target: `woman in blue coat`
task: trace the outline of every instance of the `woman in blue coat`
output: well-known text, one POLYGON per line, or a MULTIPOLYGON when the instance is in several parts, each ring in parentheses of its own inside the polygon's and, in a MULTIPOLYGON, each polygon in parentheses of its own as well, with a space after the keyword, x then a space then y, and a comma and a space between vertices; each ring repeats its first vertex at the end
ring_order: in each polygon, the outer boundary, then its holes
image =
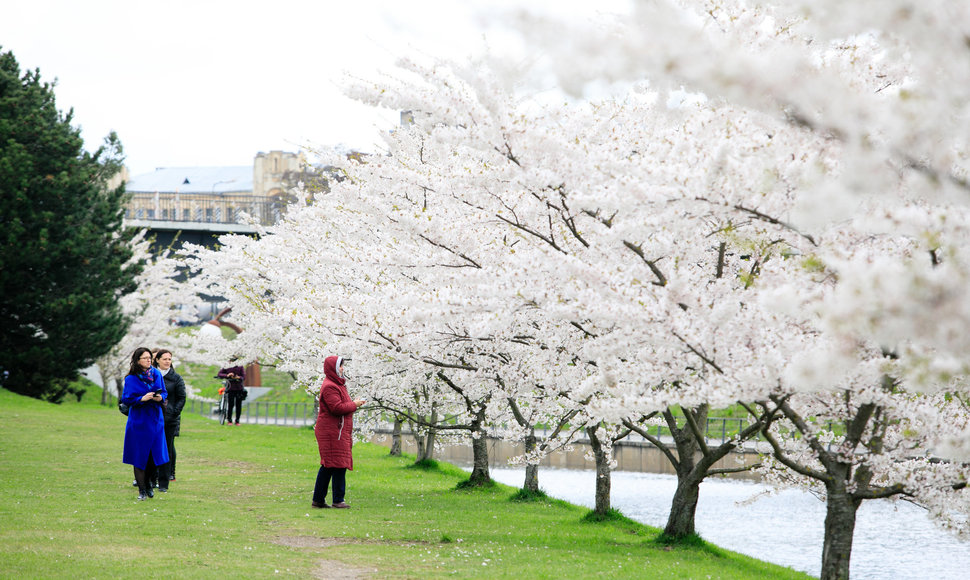
POLYGON ((147 480, 145 471, 148 464, 161 465, 168 463, 169 459, 164 428, 163 403, 168 397, 162 374, 152 366, 152 353, 148 348, 140 347, 132 354, 129 372, 125 378, 121 402, 130 406, 125 432, 123 462, 133 466, 135 479, 139 489, 139 500, 154 496, 153 490, 147 480))

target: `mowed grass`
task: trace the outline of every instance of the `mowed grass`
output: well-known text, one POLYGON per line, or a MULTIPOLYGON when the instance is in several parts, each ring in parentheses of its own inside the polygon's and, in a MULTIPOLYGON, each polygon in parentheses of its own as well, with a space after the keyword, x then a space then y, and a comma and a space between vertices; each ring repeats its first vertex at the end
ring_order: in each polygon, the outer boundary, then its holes
POLYGON ((413 458, 390 457, 384 447, 366 444, 355 445, 355 471, 348 473, 348 510, 316 510, 309 507, 318 460, 312 429, 263 426, 226 427, 196 415, 184 416, 179 440, 177 478, 169 493, 138 503, 130 466, 120 463, 125 419, 114 407, 100 407, 92 390, 81 403, 50 404, 0 391, 0 578, 516 578, 693 578, 700 579, 805 578, 809 576, 709 546, 665 547, 655 541, 660 531, 622 518, 598 524, 585 521, 586 509, 554 500, 527 502, 509 501, 517 490, 497 484, 486 489, 456 490, 468 474, 447 464, 427 469, 413 467, 413 458))

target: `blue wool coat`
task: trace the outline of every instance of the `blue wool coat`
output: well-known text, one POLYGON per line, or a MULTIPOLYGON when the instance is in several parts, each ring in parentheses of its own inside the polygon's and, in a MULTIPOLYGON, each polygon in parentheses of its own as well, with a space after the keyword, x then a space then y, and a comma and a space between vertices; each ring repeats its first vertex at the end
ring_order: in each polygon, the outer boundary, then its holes
POLYGON ((151 371, 154 381, 152 385, 147 385, 136 376, 130 375, 125 377, 121 402, 130 406, 125 433, 123 456, 123 463, 142 469, 146 468, 150 452, 154 464, 159 465, 167 463, 169 459, 164 428, 163 403, 151 401, 144 402, 139 399, 150 391, 159 392, 164 400, 168 397, 162 374, 152 366, 151 371))

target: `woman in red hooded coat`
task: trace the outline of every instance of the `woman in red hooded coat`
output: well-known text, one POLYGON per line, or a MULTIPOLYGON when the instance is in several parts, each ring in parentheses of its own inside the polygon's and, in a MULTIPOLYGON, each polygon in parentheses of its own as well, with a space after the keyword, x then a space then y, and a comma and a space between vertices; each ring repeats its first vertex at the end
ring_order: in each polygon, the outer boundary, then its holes
POLYGON ((335 355, 325 358, 324 367, 325 378, 321 386, 319 397, 319 410, 314 430, 318 445, 321 465, 317 476, 311 505, 316 508, 329 508, 325 501, 328 489, 332 480, 334 508, 350 508, 344 501, 346 488, 345 477, 346 471, 353 468, 352 447, 353 413, 367 401, 361 400, 351 400, 346 387, 343 367, 344 359, 335 355))

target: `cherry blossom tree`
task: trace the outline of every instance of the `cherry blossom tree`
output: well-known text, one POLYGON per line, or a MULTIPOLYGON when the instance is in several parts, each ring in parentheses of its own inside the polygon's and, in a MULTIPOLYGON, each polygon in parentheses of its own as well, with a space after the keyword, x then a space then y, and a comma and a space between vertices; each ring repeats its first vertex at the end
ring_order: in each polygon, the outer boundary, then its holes
MULTIPOLYGON (((778 141, 780 135, 796 139, 797 148, 758 146, 758 140, 751 137, 724 142, 720 148, 721 163, 715 163, 711 155, 700 155, 716 172, 700 172, 690 166, 677 168, 675 163, 670 164, 676 170, 658 183, 641 167, 626 167, 625 184, 668 186, 681 189, 661 198, 668 204, 678 201, 687 202, 677 223, 695 227, 704 220, 716 220, 718 231, 733 232, 740 220, 745 218, 767 224, 761 231, 745 231, 739 245, 750 245, 762 250, 778 244, 778 251, 763 253, 778 262, 787 263, 789 269, 813 269, 820 266, 826 272, 840 274, 832 266, 849 255, 856 260, 868 260, 877 249, 913 247, 912 237, 875 233, 870 224, 879 215, 900 216, 919 208, 908 198, 884 200, 878 199, 864 199, 852 210, 859 215, 847 224, 819 225, 812 227, 795 225, 790 216, 803 212, 807 217, 814 213, 808 206, 820 186, 834 179, 839 183, 845 176, 846 145, 808 123, 792 118, 791 114, 774 116, 735 107, 732 121, 753 117, 763 128, 761 143, 778 141), (763 184, 766 176, 774 182, 768 188, 763 184), (792 163, 778 153, 787 150, 792 163), (777 167, 775 171, 764 171, 771 166, 777 167), (696 179, 699 173, 707 179, 696 179)), ((874 359, 853 345, 867 337, 857 329, 850 332, 833 332, 837 320, 824 306, 831 306, 831 301, 823 302, 816 310, 818 318, 790 323, 780 320, 773 320, 770 312, 758 313, 758 319, 768 322, 772 332, 757 337, 760 326, 749 321, 745 325, 747 337, 739 341, 740 336, 727 334, 729 344, 725 344, 717 351, 706 348, 718 343, 717 333, 722 332, 730 310, 738 305, 753 309, 754 300, 727 302, 711 300, 712 296, 718 296, 716 289, 706 284, 704 293, 693 298, 701 305, 720 302, 719 320, 710 316, 691 318, 678 314, 676 308, 671 308, 661 316, 666 325, 674 324, 674 332, 661 332, 654 336, 676 337, 679 346, 701 359, 710 376, 703 383, 706 391, 697 391, 694 396, 704 395, 713 400, 725 401, 723 394, 715 395, 708 389, 713 386, 723 387, 727 381, 737 382, 738 377, 746 379, 739 384, 750 393, 748 399, 762 399, 773 402, 783 414, 788 415, 786 403, 791 400, 790 390, 803 388, 813 380, 805 365, 791 365, 804 373, 800 376, 782 373, 791 362, 798 363, 797 351, 806 351, 817 357, 817 361, 831 360, 823 347, 842 346, 830 352, 849 358, 854 366, 864 369, 872 367, 874 359), (753 362, 746 363, 741 355, 744 351, 758 355, 753 362), (676 324, 683 324, 692 333, 681 332, 676 324), (692 338, 706 336, 707 341, 697 341, 692 338), (781 343, 781 337, 788 337, 787 346, 781 343)), ((558 208, 566 218, 563 230, 573 234, 582 232, 582 240, 589 240, 589 230, 576 226, 575 215, 605 216, 612 231, 617 214, 623 207, 610 208, 602 189, 589 188, 598 194, 585 203, 567 194, 584 189, 576 186, 582 179, 567 185, 543 186, 541 181, 529 187, 503 189, 513 195, 523 189, 535 198, 537 192, 556 191, 561 196, 559 200, 539 199, 546 207, 558 208), (604 205, 614 212, 603 212, 604 205)), ((623 320, 642 320, 643 309, 627 311, 622 320, 616 320, 617 305, 623 303, 622 295, 614 295, 612 300, 600 300, 598 304, 609 304, 608 308, 596 309, 597 304, 567 295, 560 290, 554 302, 567 305, 561 310, 582 306, 583 313, 595 312, 593 319, 622 324, 623 320)), ((507 199, 502 205, 513 213, 506 223, 543 241, 555 251, 562 253, 562 237, 530 225, 519 217, 521 206, 507 199)), ((848 554, 852 546, 827 535, 827 548, 823 569, 828 576, 847 575, 848 554)), ((478 146, 482 167, 490 166, 484 152, 495 151, 505 156, 514 166, 523 167, 524 157, 507 141, 483 142, 478 146)), ((867 444, 864 451, 869 454, 865 462, 904 462, 913 458, 914 449, 905 450, 905 454, 895 453, 884 454, 885 446, 867 444)), ((853 437, 861 437, 860 433, 875 430, 865 438, 871 439, 885 428, 876 422, 870 423, 867 418, 868 410, 862 415, 852 413, 839 419, 857 426, 853 437)), ((756 277, 767 262, 757 258, 746 273, 728 282, 735 285, 739 280, 746 286, 757 283, 756 277)), ((838 507, 839 500, 833 496, 829 508, 835 512, 829 530, 839 527, 851 530, 851 521, 845 520, 846 512, 838 507)), ((548 272, 561 288, 574 284, 586 292, 597 287, 588 279, 556 277, 554 272, 548 272)), ((688 293, 681 287, 674 286, 672 294, 679 300, 669 300, 669 304, 690 312, 692 303, 679 299, 688 293)), ((948 484, 941 489, 962 488, 966 475, 959 471, 951 471, 948 484)), ((943 472, 929 456, 918 462, 922 471, 939 475, 943 472)), ((429 115, 430 124, 439 123, 455 134, 455 123, 442 116, 429 115)), ((894 371, 906 378, 915 359, 911 357, 896 365, 894 371)), ((890 495, 903 492, 906 486, 893 483, 874 493, 890 495)), ((905 420, 906 414, 917 412, 912 405, 891 419, 892 425, 905 420)), ((624 239, 626 247, 642 257, 646 255, 642 246, 624 239)), ((687 144, 712 136, 708 131, 678 143, 683 148, 687 144)), ((682 355, 670 357, 678 363, 666 368, 689 369, 682 355)), ((682 262, 692 266, 703 265, 704 260, 685 257, 682 262)), ((869 374, 869 388, 882 385, 886 382, 869 374)), ((939 254, 930 250, 928 262, 938 267, 939 254)), ((833 294, 815 289, 810 283, 808 292, 815 291, 820 298, 827 298, 833 294)), ((586 269, 593 263, 603 263, 602 254, 595 260, 581 262, 586 269)), ((910 250, 895 254, 897 259, 910 260, 910 250)), ((488 135, 487 130, 478 126, 468 131, 488 135)), ((557 161, 564 166, 562 147, 554 150, 560 157, 557 161)), ((861 383, 856 383, 850 392, 865 391, 861 383)), ((801 401, 807 411, 813 408, 814 401, 801 401)), ((937 435, 955 432, 950 429, 932 430, 937 435)), ((825 389, 845 389, 830 382, 825 389)), ((624 364, 614 366, 630 368, 627 359, 619 358, 624 364)), ((647 221, 638 215, 639 220, 629 222, 641 225, 647 221)), ((730 395, 734 399, 739 393, 736 384, 730 395)), ((918 390, 924 388, 919 382, 908 386, 918 390)), ((550 270, 561 271, 562 264, 551 261, 557 265, 550 270)), ((732 289, 728 288, 720 296, 731 296, 732 289)), ((684 276, 681 281, 704 279, 684 276)), ((446 111, 460 111, 462 107, 449 107, 446 111)), ((620 336, 631 336, 626 327, 620 336)), ((587 163, 584 168, 596 167, 596 163, 587 163)), ((915 487, 919 487, 919 478, 914 476, 915 487)), ((665 256, 678 254, 670 252, 659 254, 665 256)), ((616 170, 616 160, 609 168, 616 170)), ((380 97, 394 103, 382 93, 380 97)), ((604 273, 603 279, 614 279, 604 273)), ((672 286, 663 281, 659 286, 672 286)), ((614 379, 621 386, 625 381, 614 379)), ((691 158, 696 166, 698 158, 691 158)), ((623 200, 629 204, 628 194, 623 200)), ((912 485, 907 493, 914 493, 912 485)), ((775 289, 763 284, 769 291, 775 289)), ((638 383, 628 380, 630 386, 638 383)), ((766 413, 775 412, 766 407, 766 413)), ((475 120, 481 124, 481 116, 475 120)))
MULTIPOLYGON (((579 29, 555 61, 569 63, 562 85, 578 90, 597 78, 629 82, 618 97, 567 103, 524 98, 480 61, 458 65, 404 60, 398 75, 352 86, 349 94, 376 105, 411 111, 415 123, 386 135, 386 152, 361 159, 321 158, 344 173, 344 180, 256 240, 228 239, 221 253, 198 253, 198 266, 242 316, 254 348, 273 356, 311 386, 324 352, 351 352, 373 398, 404 414, 414 407, 414 385, 434 385, 412 417, 440 415, 470 434, 476 453, 472 480, 487 481, 486 427, 527 439, 533 426, 545 423, 589 426, 606 460, 614 434, 602 439, 593 426, 636 424, 659 413, 678 437, 678 490, 668 527, 676 534, 691 530, 699 482, 717 471, 713 463, 761 429, 776 460, 765 467, 777 481, 824 486, 831 521, 826 527, 823 576, 847 577, 855 510, 863 499, 901 495, 917 499, 959 531, 966 474, 959 462, 967 352, 943 343, 966 314, 957 281, 965 279, 964 131, 960 89, 925 93, 925 100, 938 106, 941 93, 954 99, 943 118, 923 107, 922 59, 908 57, 926 39, 911 30, 939 20, 905 12, 850 33, 852 17, 827 30, 831 11, 852 10, 829 3, 774 6, 712 1, 638 4, 630 25, 579 29), (700 424, 707 411, 740 403, 751 411, 754 425, 724 446, 708 449, 700 424), (926 323, 952 311, 956 325, 926 323), (938 141, 927 142, 925 126, 942 129, 938 141), (693 448, 704 454, 696 464, 686 459, 693 448), (911 431, 920 435, 913 445, 900 444, 911 431), (826 456, 830 442, 842 451, 834 458, 826 456), (682 425, 670 409, 686 408, 682 425), (673 107, 671 97, 694 94, 673 107)), ((547 446, 526 453, 531 464, 547 446)))
POLYGON ((413 260, 437 260, 445 245, 431 238, 417 240, 418 244, 434 251, 431 258, 414 253, 415 248, 393 241, 394 236, 406 236, 411 243, 416 235, 382 224, 368 231, 363 213, 346 215, 348 221, 329 224, 329 232, 339 243, 320 247, 318 220, 313 228, 304 227, 308 221, 343 217, 335 194, 307 208, 295 208, 286 222, 264 233, 261 240, 227 238, 219 255, 197 248, 201 280, 229 299, 247 327, 250 339, 268 356, 280 358, 282 367, 295 371, 311 385, 320 368, 311 361, 323 358, 318 353, 328 349, 355 353, 357 373, 369 377, 370 397, 412 420, 437 415, 450 418, 451 422, 434 425, 438 430, 465 430, 471 434, 476 459, 471 482, 488 482, 487 450, 484 435, 490 416, 505 404, 503 398, 493 397, 492 380, 471 360, 479 355, 471 345, 478 340, 465 328, 460 328, 450 319, 444 324, 401 324, 403 312, 394 312, 409 305, 399 299, 420 300, 421 294, 439 290, 422 284, 420 272, 433 266, 413 260), (436 385, 435 396, 414 400, 414 385, 428 384, 429 374, 436 385), (240 279, 238 264, 248 263, 246 280, 240 279), (374 233, 373 239, 359 237, 358 231, 374 233))
MULTIPOLYGON (((713 354, 746 360, 765 342, 740 296, 782 240, 760 242, 747 233, 747 222, 762 222, 795 238, 800 237, 766 214, 762 200, 747 201, 728 179, 703 179, 702 184, 721 186, 719 195, 708 193, 697 199, 683 196, 681 182, 698 173, 697 163, 706 162, 715 176, 722 165, 789 184, 791 178, 761 160, 753 168, 748 162, 752 151, 773 146, 777 157, 789 158, 805 141, 766 137, 767 131, 756 118, 748 120, 734 110, 700 107, 675 115, 657 108, 655 95, 632 96, 625 103, 605 102, 588 109, 517 117, 503 114, 503 109, 470 112, 464 121, 452 118, 459 113, 500 101, 500 96, 486 93, 489 84, 466 71, 404 63, 435 89, 411 90, 410 85, 374 90, 381 103, 404 108, 425 107, 415 118, 420 130, 433 137, 418 148, 408 148, 399 132, 391 158, 404 167, 433 166, 450 173, 428 180, 427 175, 398 178, 423 181, 427 190, 460 192, 467 205, 489 210, 500 229, 491 236, 516 236, 516 253, 505 258, 507 277, 517 283, 509 292, 568 322, 587 342, 582 352, 602 370, 588 374, 586 384, 570 385, 571 397, 589 402, 595 395, 601 416, 619 422, 684 401, 706 399, 690 394, 722 373, 713 354), (714 143, 738 141, 747 149, 735 161, 704 154, 702 142, 683 139, 703 130, 714 143), (676 392, 652 386, 677 383, 694 387, 676 392), (714 369, 704 381, 695 376, 698 364, 714 369), (413 149, 420 151, 420 163, 403 157, 413 149), (619 396, 602 396, 602 377, 613 392, 619 396), (711 304, 720 311, 711 325, 711 304), (643 345, 640 352, 631 351, 629 344, 643 345), (721 275, 743 269, 743 276, 721 275), (456 166, 458 153, 469 156, 456 166), (445 148, 433 147, 439 139, 445 148)), ((716 449, 696 470, 694 462, 685 460, 677 473, 690 484, 681 486, 669 528, 673 536, 692 534, 698 486, 716 462, 741 442, 737 440, 716 449)), ((736 381, 729 390, 722 379, 719 400, 728 405, 745 393, 763 396, 765 379, 757 383, 736 381)), ((608 509, 608 452, 597 453, 599 469, 597 507, 608 509)), ((774 203, 780 208, 791 199, 782 195, 774 203)), ((741 434, 746 439, 759 431, 754 426, 741 434)), ((688 440, 694 432, 675 429, 688 440)))
POLYGON ((579 91, 591 80, 648 81, 659 86, 684 87, 712 100, 724 100, 774 118, 780 124, 798 127, 830 144, 821 155, 817 178, 800 183, 799 200, 790 215, 792 225, 807 232, 852 218, 858 234, 894 232, 912 241, 903 254, 857 256, 845 251, 839 239, 828 240, 818 255, 840 275, 838 288, 825 306, 826 324, 850 335, 863 335, 890 347, 900 358, 907 388, 934 391, 953 387, 949 380, 968 371, 966 335, 967 309, 965 291, 968 179, 966 107, 970 97, 966 32, 970 8, 954 2, 856 2, 849 4, 832 1, 743 2, 728 0, 683 1, 679 2, 637 2, 627 23, 562 32, 569 25, 529 22, 544 46, 557 45, 555 62, 569 66, 558 71, 564 87, 579 91))
MULTIPOLYGON (((650 81, 657 86, 683 86, 714 102, 727 102, 775 120, 779 130, 796 128, 810 140, 805 149, 817 159, 817 172, 796 182, 791 206, 757 210, 768 220, 800 233, 806 243, 792 243, 794 260, 817 278, 789 284, 778 279, 796 274, 797 267, 760 279, 761 292, 774 293, 775 310, 789 311, 810 338, 767 399, 779 408, 783 434, 767 431, 777 459, 802 477, 824 483, 828 510, 822 578, 848 578, 854 514, 862 500, 899 494, 915 497, 946 523, 964 530, 966 494, 951 493, 965 488, 966 468, 954 460, 966 459, 967 351, 964 342, 968 308, 966 300, 968 84, 967 7, 953 3, 816 2, 756 3, 712 2, 637 3, 630 26, 590 27, 565 35, 560 25, 543 42, 571 39, 558 53, 564 87, 579 89, 592 79, 650 81)), ((743 188, 756 186, 750 175, 732 174, 728 179, 743 188)))
MULTIPOLYGON (((587 404, 601 382, 592 375, 586 360, 596 360, 615 384, 642 386, 673 381, 688 372, 694 359, 711 360, 702 350, 719 346, 702 342, 718 336, 698 321, 681 317, 682 326, 671 331, 667 323, 682 311, 705 312, 709 309, 711 287, 691 296, 696 274, 702 281, 725 269, 726 241, 714 253, 705 239, 719 228, 699 229, 689 223, 685 227, 700 234, 701 240, 686 240, 677 212, 699 213, 668 192, 686 170, 678 165, 662 169, 641 183, 659 187, 660 196, 639 187, 641 198, 632 207, 619 192, 615 173, 644 174, 643 160, 668 154, 680 142, 663 136, 673 131, 663 115, 651 110, 654 100, 648 95, 631 104, 601 104, 592 112, 580 108, 565 132, 550 131, 563 121, 558 112, 515 119, 507 95, 470 71, 405 65, 436 87, 408 92, 380 90, 401 100, 395 106, 423 106, 415 132, 399 131, 388 141, 392 155, 344 167, 352 187, 340 188, 300 215, 294 215, 286 234, 317 236, 321 216, 332 218, 339 211, 348 213, 348 225, 326 222, 327 232, 343 246, 330 264, 341 264, 341 281, 352 289, 344 294, 328 291, 329 304, 360 300, 361 288, 368 288, 361 309, 402 305, 405 318, 381 321, 371 343, 407 356, 396 364, 413 365, 415 361, 472 374, 486 375, 490 384, 514 360, 535 360, 534 345, 561 358, 535 366, 536 379, 514 385, 554 385, 587 404), (427 355, 432 345, 521 344, 534 328, 508 336, 509 318, 496 316, 496 311, 526 312, 534 316, 553 316, 525 357, 509 357, 505 351, 471 351, 427 355), (468 317, 487 315, 479 331, 432 328, 427 320, 457 314, 468 317), (648 254, 638 237, 643 224, 670 224, 651 231, 649 254, 684 264, 679 277, 665 272, 648 254), (576 213, 568 206, 586 192, 606 190, 612 197, 595 196, 597 206, 576 213), (621 116, 634 130, 621 136, 611 136, 611 125, 621 116), (610 280, 617 268, 635 282, 633 288, 610 280), (588 160, 591 148, 578 135, 613 147, 597 147, 594 163, 588 160), (615 151, 644 147, 646 152, 614 160, 615 151), (647 346, 639 354, 619 343, 631 340, 647 346), (434 269, 432 288, 415 273, 434 269), (455 119, 455 111, 468 111, 476 123, 455 119), (657 119, 659 128, 643 127, 642 119, 657 119), (563 378, 549 376, 573 368, 579 372, 563 378), (691 256, 675 250, 676 245, 698 254, 691 256), (394 183, 396 192, 383 192, 386 183, 394 183), (365 206, 357 190, 369 191, 365 206), (429 259, 415 249, 434 250, 429 259), (392 271, 407 265, 407 276, 392 271), (562 175, 549 171, 555 161, 562 175), (464 152, 456 163, 456 145, 464 152), (643 137, 657 134, 656 144, 643 137), (516 130, 504 135, 501 126, 516 130)), ((254 301, 253 296, 284 292, 285 299, 274 300, 267 316, 276 326, 300 297, 326 280, 307 281, 303 272, 285 271, 278 290, 248 289, 240 299, 254 301)), ((280 259, 282 249, 307 248, 313 260, 322 256, 313 241, 274 238, 271 250, 246 260, 251 265, 265 262, 280 270, 289 262, 304 270, 310 257, 280 259)), ((473 423, 481 426, 491 389, 466 398, 466 391, 453 383, 473 423)), ((676 125, 685 134, 723 120, 722 112, 701 109, 689 122, 676 125)), ((715 214, 726 202, 702 199, 698 219, 725 221, 715 214)), ((260 275, 260 282, 237 280, 231 274, 214 276, 233 288, 262 284, 272 273, 260 275)), ((293 307, 312 325, 322 319, 309 306, 293 307)), ((334 334, 352 336, 373 323, 364 320, 334 334)), ((674 397, 653 397, 648 404, 663 409, 674 397)), ((731 316, 748 316, 741 309, 723 309, 721 324, 731 316)), ((224 271, 238 270, 221 256, 224 271)), ((496 406, 494 424, 504 412, 496 406)), ((544 401, 561 401, 560 397, 544 397, 544 401)), ((300 348, 307 342, 298 332, 300 348)))
POLYGON ((135 280, 137 287, 135 291, 120 298, 121 310, 131 323, 126 334, 111 350, 95 361, 104 382, 103 401, 109 385, 112 381, 120 398, 122 381, 129 369, 131 353, 137 348, 143 346, 150 348, 175 348, 179 342, 173 331, 172 320, 178 317, 182 305, 195 305, 198 301, 192 288, 180 280, 179 262, 166 251, 154 257, 150 249, 151 242, 142 231, 131 241, 132 253, 131 263, 143 263, 144 267, 135 280))

